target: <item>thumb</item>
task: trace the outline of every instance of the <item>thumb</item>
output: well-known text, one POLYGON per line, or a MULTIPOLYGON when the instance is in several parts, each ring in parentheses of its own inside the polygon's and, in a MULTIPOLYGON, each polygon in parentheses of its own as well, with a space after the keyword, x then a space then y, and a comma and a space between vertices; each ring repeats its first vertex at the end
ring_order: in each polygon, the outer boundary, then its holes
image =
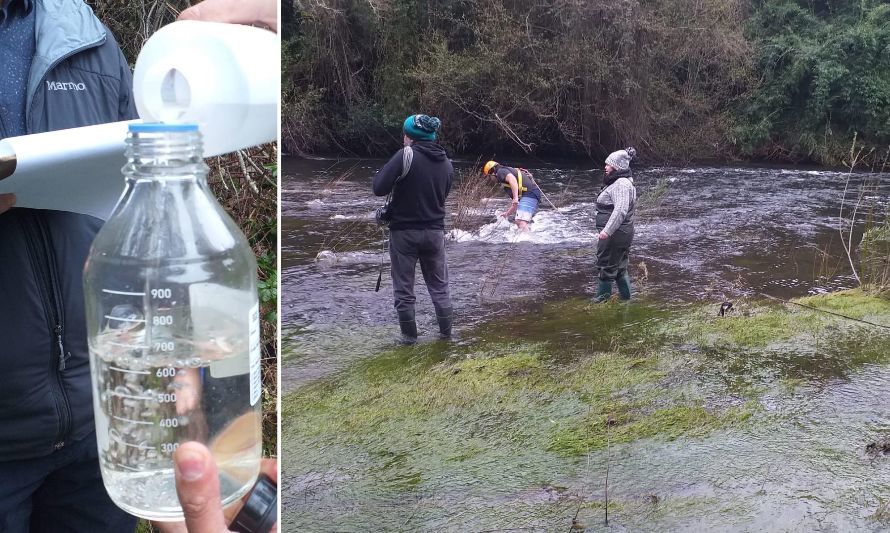
POLYGON ((183 510, 187 530, 191 533, 217 533, 228 531, 221 506, 219 481, 217 467, 209 450, 201 444, 194 442, 187 442, 179 446, 173 455, 177 493, 183 510))

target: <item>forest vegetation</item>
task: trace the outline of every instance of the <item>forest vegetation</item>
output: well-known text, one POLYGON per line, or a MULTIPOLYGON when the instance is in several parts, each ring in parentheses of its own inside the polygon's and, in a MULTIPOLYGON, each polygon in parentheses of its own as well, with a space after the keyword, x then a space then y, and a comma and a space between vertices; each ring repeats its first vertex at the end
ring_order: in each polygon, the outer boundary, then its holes
POLYGON ((384 155, 398 145, 400 123, 409 114, 423 112, 443 119, 442 141, 452 153, 532 154, 536 156, 598 158, 620 146, 635 145, 647 161, 676 163, 740 160, 845 165, 853 135, 869 156, 861 159, 865 165, 881 164, 890 142, 890 2, 875 0, 425 0, 287 0, 282 7, 283 142, 286 153, 384 155))

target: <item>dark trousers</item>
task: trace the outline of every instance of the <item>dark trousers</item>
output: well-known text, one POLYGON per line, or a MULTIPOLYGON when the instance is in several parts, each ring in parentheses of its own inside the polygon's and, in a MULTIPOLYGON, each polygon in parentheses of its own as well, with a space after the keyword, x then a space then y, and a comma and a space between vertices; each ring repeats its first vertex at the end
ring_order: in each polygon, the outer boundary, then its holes
POLYGON ((634 224, 622 224, 611 237, 605 240, 598 241, 596 266, 598 270, 598 278, 602 281, 613 281, 623 276, 627 270, 629 250, 634 236, 634 224))
POLYGON ((445 243, 444 230, 392 230, 390 237, 390 246, 391 272, 396 310, 400 313, 414 312, 415 301, 414 286, 416 265, 419 260, 423 277, 432 301, 437 309, 452 308, 448 282, 448 273, 445 252, 445 243))
POLYGON ((0 462, 0 531, 7 533, 40 533, 47 532, 96 533, 131 533, 135 531, 137 519, 117 507, 108 496, 101 478, 95 434, 91 433, 82 440, 69 443, 66 447, 48 456, 32 459, 0 462))

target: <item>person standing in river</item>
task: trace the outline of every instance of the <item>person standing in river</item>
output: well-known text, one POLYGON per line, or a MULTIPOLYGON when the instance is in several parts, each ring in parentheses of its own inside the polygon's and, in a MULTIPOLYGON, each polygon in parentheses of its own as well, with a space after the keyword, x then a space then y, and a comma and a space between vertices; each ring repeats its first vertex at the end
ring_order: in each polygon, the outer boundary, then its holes
POLYGON ((602 189, 596 200, 595 226, 598 231, 597 266, 599 282, 595 301, 600 302, 608 300, 612 293, 612 282, 616 282, 621 300, 629 300, 631 296, 631 285, 629 275, 627 271, 629 250, 634 236, 634 227, 633 218, 637 195, 633 182, 630 164, 636 154, 635 148, 631 147, 613 152, 606 158, 605 163, 602 189))
POLYGON ((511 207, 500 215, 506 218, 515 213, 515 223, 520 231, 527 231, 543 194, 529 171, 525 169, 508 167, 493 161, 488 161, 483 168, 483 174, 490 176, 497 183, 502 185, 506 193, 512 200, 511 207))
POLYGON ((416 266, 419 260, 424 280, 435 308, 440 334, 446 337, 451 335, 453 320, 453 309, 450 296, 448 273, 445 251, 445 201, 451 189, 453 178, 453 166, 443 147, 435 141, 442 122, 437 118, 420 114, 407 117, 403 124, 403 141, 405 148, 397 152, 374 176, 372 187, 375 195, 384 196, 391 193, 389 228, 391 233, 389 246, 395 308, 397 312, 403 341, 409 343, 416 342, 418 334, 415 318, 415 301, 414 286, 416 266))

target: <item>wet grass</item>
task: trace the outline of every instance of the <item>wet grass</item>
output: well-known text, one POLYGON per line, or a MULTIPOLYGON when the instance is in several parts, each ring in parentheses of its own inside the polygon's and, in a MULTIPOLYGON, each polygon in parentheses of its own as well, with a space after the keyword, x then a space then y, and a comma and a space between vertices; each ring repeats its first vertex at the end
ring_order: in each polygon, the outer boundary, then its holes
POLYGON ((711 309, 692 311, 697 320, 690 321, 685 329, 695 342, 703 346, 711 346, 726 344, 749 348, 763 348, 772 343, 787 340, 807 332, 814 332, 833 319, 809 311, 798 309, 788 309, 775 305, 742 302, 737 304, 737 310, 722 318, 710 313, 711 309))
POLYGON ((617 444, 630 442, 643 438, 660 438, 671 440, 681 437, 690 437, 703 436, 716 429, 747 420, 751 416, 753 411, 746 407, 729 410, 720 414, 701 405, 678 405, 653 410, 649 412, 638 412, 640 405, 617 404, 607 407, 606 412, 589 416, 579 424, 554 436, 551 442, 550 450, 565 455, 580 455, 592 450, 598 450, 606 447, 608 442, 617 444))
POLYGON ((857 319, 870 321, 890 327, 890 298, 882 298, 869 295, 858 289, 820 295, 797 299, 799 303, 815 308, 833 312, 857 319))
MULTIPOLYGON (((614 443, 640 439, 702 435, 729 422, 723 413, 700 404, 685 406, 684 399, 663 389, 666 353, 651 349, 663 339, 658 319, 666 312, 612 303, 593 307, 576 300, 545 307, 535 321, 511 323, 525 340, 496 327, 486 329, 484 338, 470 347, 441 342, 394 349, 358 363, 335 378, 302 387, 283 400, 284 472, 300 479, 323 472, 341 472, 351 479, 338 488, 320 487, 320 498, 332 505, 358 495, 369 507, 357 515, 373 522, 374 508, 387 508, 393 499, 434 492, 456 497, 467 491, 467 496, 484 486, 508 493, 519 492, 530 485, 550 484, 555 474, 578 467, 587 452, 605 447, 607 423, 614 443), (587 332, 569 337, 566 332, 584 327, 587 332)), ((436 510, 425 508, 419 519, 435 522, 436 510)))
MULTIPOLYGON (((861 366, 890 361, 890 337, 846 323, 843 319, 794 306, 739 302, 731 315, 717 318, 710 307, 668 311, 641 301, 628 306, 617 302, 593 306, 579 299, 543 305, 539 309, 467 334, 479 340, 466 346, 443 342, 395 348, 354 364, 337 376, 305 386, 283 399, 283 470, 292 487, 284 496, 304 503, 296 516, 285 513, 285 524, 301 527, 321 524, 334 512, 338 527, 393 529, 511 526, 557 520, 568 527, 579 503, 589 516, 602 501, 559 488, 563 480, 583 477, 587 455, 640 440, 701 439, 716 431, 742 431, 760 412, 759 397, 769 385, 792 393, 811 382, 841 376, 861 366)), ((890 315, 888 303, 854 293, 841 293, 832 297, 811 297, 803 302, 852 316, 886 320, 890 315)), ((661 503, 647 513, 683 513, 661 503)), ((621 515, 621 505, 609 509, 621 515)))
POLYGON ((547 303, 503 321, 485 326, 484 339, 492 341, 505 341, 518 337, 549 342, 557 354, 572 356, 588 353, 593 350, 604 351, 619 349, 626 353, 633 351, 644 352, 664 343, 665 336, 658 326, 671 316, 671 311, 638 301, 625 305, 615 300, 605 305, 592 304, 588 299, 572 299, 564 301, 547 303))
POLYGON ((802 306, 758 302, 738 302, 733 310, 724 317, 719 317, 709 309, 696 309, 691 312, 695 318, 687 323, 686 332, 700 344, 707 345, 729 343, 739 346, 758 348, 797 337, 818 335, 829 325, 835 329, 859 326, 855 321, 846 321, 840 316, 819 312, 823 310, 860 320, 867 320, 880 324, 890 324, 890 300, 866 295, 857 289, 802 298, 792 300, 802 306))
POLYGON ((689 320, 675 323, 674 335, 692 342, 694 348, 705 356, 700 369, 700 374, 716 376, 737 388, 759 383, 792 383, 794 388, 805 382, 823 383, 835 378, 845 378, 852 372, 866 364, 890 362, 890 330, 844 318, 839 315, 881 324, 890 322, 890 301, 864 294, 857 289, 793 300, 802 305, 756 302, 738 302, 734 311, 722 318, 712 314, 710 309, 694 309, 689 311, 689 320), (823 313, 822 309, 836 314, 823 313))

